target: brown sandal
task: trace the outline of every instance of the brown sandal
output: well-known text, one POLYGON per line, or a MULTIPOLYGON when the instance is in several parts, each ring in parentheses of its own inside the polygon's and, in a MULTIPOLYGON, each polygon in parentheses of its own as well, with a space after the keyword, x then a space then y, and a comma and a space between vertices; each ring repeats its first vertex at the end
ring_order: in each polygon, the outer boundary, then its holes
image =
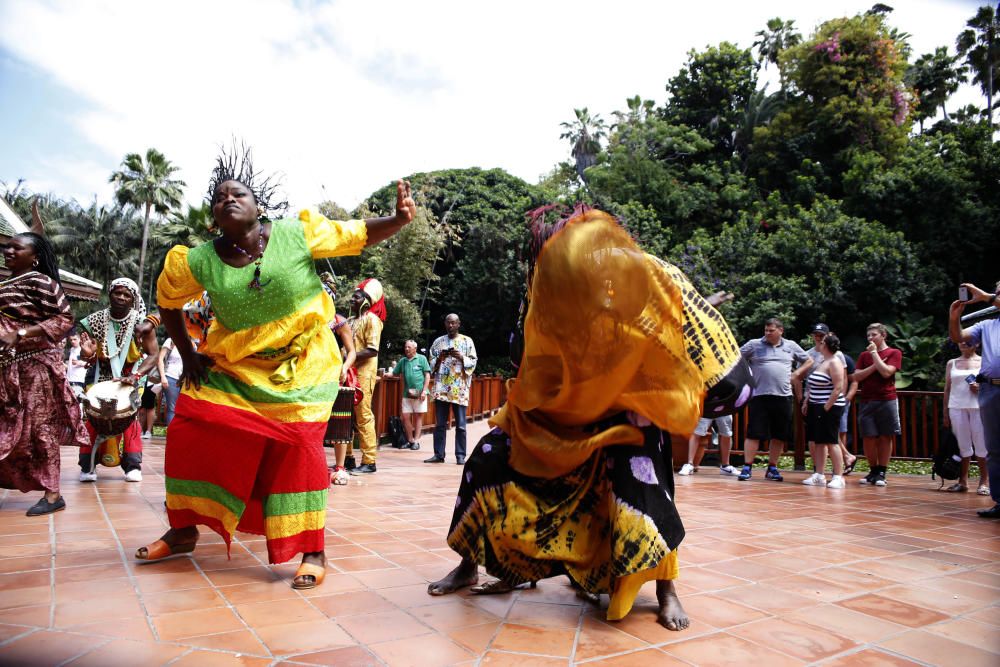
POLYGON ((174 555, 189 553, 193 552, 197 544, 197 540, 193 542, 188 542, 176 544, 172 546, 160 539, 147 546, 141 547, 136 551, 135 556, 136 560, 151 562, 161 560, 174 555))
POLYGON ((325 565, 315 565, 310 563, 302 562, 296 572, 292 584, 292 588, 298 590, 312 589, 323 583, 326 570, 325 565), (307 579, 311 576, 312 580, 307 579), (301 576, 302 581, 299 580, 301 576))

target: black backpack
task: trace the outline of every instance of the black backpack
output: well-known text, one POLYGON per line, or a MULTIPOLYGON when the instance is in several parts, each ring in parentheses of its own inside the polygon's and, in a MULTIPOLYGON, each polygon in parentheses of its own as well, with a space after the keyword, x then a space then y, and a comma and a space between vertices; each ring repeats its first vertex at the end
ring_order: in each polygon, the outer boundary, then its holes
POLYGON ((401 420, 398 416, 390 416, 388 422, 388 428, 392 447, 399 449, 407 447, 409 443, 405 434, 401 420))
POLYGON ((944 480, 954 480, 959 478, 961 470, 961 457, 957 439, 950 428, 944 427, 940 431, 939 447, 933 458, 932 479, 937 475, 942 480, 941 484, 943 488, 944 480))

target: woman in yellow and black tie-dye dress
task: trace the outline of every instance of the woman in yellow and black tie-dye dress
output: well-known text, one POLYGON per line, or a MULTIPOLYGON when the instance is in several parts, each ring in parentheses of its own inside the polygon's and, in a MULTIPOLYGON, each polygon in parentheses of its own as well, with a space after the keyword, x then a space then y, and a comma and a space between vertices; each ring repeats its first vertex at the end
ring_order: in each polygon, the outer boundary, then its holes
POLYGON ((668 628, 681 630, 689 624, 672 586, 677 574, 677 548, 685 533, 675 506, 669 433, 690 434, 702 414, 717 416, 731 412, 749 399, 751 378, 732 335, 721 316, 674 266, 642 252, 613 218, 593 209, 548 226, 537 215, 533 227, 535 247, 523 324, 523 350, 517 379, 511 381, 507 403, 491 423, 497 428, 482 439, 466 463, 447 542, 463 559, 462 564, 427 590, 437 596, 477 582, 478 564, 499 580, 472 588, 477 593, 501 593, 521 584, 565 573, 585 593, 611 595, 608 618, 615 621, 627 615, 642 584, 656 579, 660 622, 668 628))

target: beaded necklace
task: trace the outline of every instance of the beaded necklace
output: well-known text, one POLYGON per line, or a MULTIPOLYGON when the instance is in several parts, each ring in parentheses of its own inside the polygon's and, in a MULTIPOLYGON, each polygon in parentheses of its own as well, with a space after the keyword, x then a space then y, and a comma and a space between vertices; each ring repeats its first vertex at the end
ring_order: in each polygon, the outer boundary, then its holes
POLYGON ((263 225, 260 225, 258 233, 257 251, 256 258, 234 242, 230 241, 233 248, 241 254, 251 260, 255 264, 255 268, 253 278, 248 284, 249 288, 261 291, 271 280, 262 283, 260 279, 261 277, 261 265, 264 251, 263 238, 263 225))

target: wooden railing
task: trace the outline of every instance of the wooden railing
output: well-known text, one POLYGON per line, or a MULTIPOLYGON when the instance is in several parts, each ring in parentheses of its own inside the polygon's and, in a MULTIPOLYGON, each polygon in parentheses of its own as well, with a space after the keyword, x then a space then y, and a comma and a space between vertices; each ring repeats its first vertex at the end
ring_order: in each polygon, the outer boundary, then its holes
MULTIPOLYGON (((943 414, 943 393, 931 391, 897 391, 901 429, 901 435, 897 437, 892 458, 930 460, 937 450, 943 414)), ((807 451, 803 420, 800 411, 796 410, 794 419, 795 441, 785 453, 793 455, 796 468, 803 468, 807 451)), ((862 455, 862 442, 857 414, 858 403, 856 399, 849 407, 848 428, 848 448, 853 454, 862 455)), ((733 452, 742 455, 747 423, 747 407, 734 414, 733 432, 733 452)), ((674 462, 678 465, 687 459, 687 443, 674 439, 674 462)), ((762 442, 760 451, 766 453, 767 445, 762 442)), ((707 451, 718 451, 711 447, 707 451)))
MULTIPOLYGON (((493 416, 506 400, 506 386, 504 378, 497 376, 474 376, 471 384, 469 402, 466 415, 468 422, 493 416)), ((373 399, 373 410, 376 420, 376 430, 380 438, 387 435, 389 417, 400 415, 402 392, 401 378, 394 376, 381 376, 376 384, 373 399)), ((432 399, 428 399, 428 412, 424 415, 423 432, 431 432, 435 424, 435 411, 432 399)))

